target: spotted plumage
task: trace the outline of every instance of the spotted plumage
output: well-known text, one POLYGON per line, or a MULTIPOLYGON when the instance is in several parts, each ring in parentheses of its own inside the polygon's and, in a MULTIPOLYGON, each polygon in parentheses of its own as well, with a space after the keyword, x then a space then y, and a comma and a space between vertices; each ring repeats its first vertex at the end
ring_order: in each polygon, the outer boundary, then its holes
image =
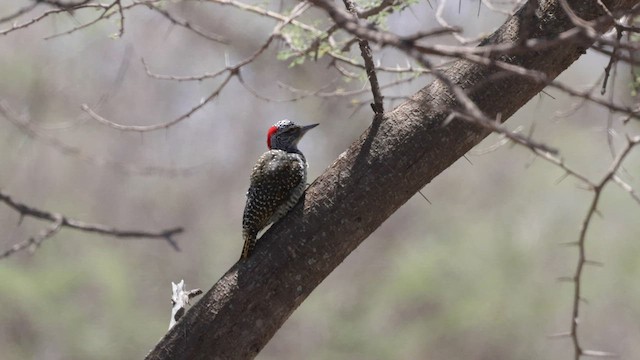
POLYGON ((297 147, 297 144, 306 132, 317 125, 299 126, 288 120, 282 120, 269 129, 267 137, 267 144, 269 148, 258 160, 251 173, 250 182, 243 218, 243 232, 244 244, 241 258, 247 258, 255 246, 257 234, 268 225, 276 222, 295 206, 305 190, 308 165, 304 156, 297 147))

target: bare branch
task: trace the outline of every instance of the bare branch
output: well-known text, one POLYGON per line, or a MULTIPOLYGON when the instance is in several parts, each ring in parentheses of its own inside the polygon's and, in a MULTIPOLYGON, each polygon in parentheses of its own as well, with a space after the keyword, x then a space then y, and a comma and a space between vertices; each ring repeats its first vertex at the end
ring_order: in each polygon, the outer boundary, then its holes
POLYGON ((0 253, 0 260, 7 258, 20 251, 27 249, 32 252, 36 250, 45 240, 54 236, 61 229, 62 225, 62 219, 57 219, 50 225, 41 230, 39 234, 24 241, 15 244, 4 252, 0 253))
MULTIPOLYGON (((375 70, 375 67, 370 47, 368 41, 363 39, 358 39, 359 46, 361 51, 361 55, 364 61, 367 75, 370 83, 374 101, 371 105, 375 115, 382 115, 384 112, 383 97, 380 91, 380 88, 375 70)), ((352 13, 355 18, 357 18, 357 12, 354 4, 352 0, 343 0, 344 4, 348 11, 352 13)))
POLYGON ((205 1, 222 5, 230 6, 235 7, 239 9, 251 12, 264 16, 268 17, 284 22, 289 23, 304 30, 317 34, 323 33, 322 31, 314 27, 294 19, 287 16, 279 13, 256 6, 251 5, 247 4, 234 0, 205 0, 205 1))
MULTIPOLYGON (((124 9, 120 4, 120 0, 115 0, 109 4, 93 4, 81 5, 74 8, 90 8, 101 9, 102 11, 99 16, 92 20, 83 24, 74 27, 68 30, 45 37, 45 41, 62 36, 68 35, 80 30, 87 28, 101 21, 109 18, 117 13, 121 16, 121 21, 118 34, 116 36, 120 37, 124 32, 124 9), (117 12, 108 12, 115 7, 119 8, 117 12)), ((139 3, 134 3, 125 7, 128 9, 141 4, 139 3)))
POLYGON ((13 20, 31 11, 36 8, 39 4, 38 2, 34 2, 30 4, 23 7, 19 9, 13 13, 0 18, 0 24, 6 22, 13 20))
MULTIPOLYGON (((201 81, 209 79, 214 79, 227 72, 231 72, 237 69, 238 65, 233 66, 229 66, 215 72, 211 73, 206 72, 206 73, 198 75, 186 76, 169 75, 159 74, 152 72, 143 57, 141 60, 144 67, 147 75, 152 78, 159 80, 165 80, 182 82, 183 81, 201 81)), ((249 59, 254 58, 252 55, 249 59)))
POLYGON ((163 123, 151 125, 122 125, 107 119, 94 112, 87 104, 83 104, 81 107, 89 116, 101 123, 118 130, 125 131, 145 132, 168 128, 175 125, 184 120, 191 117, 196 112, 219 95, 222 90, 236 73, 237 72, 229 72, 228 76, 221 83, 209 96, 193 107, 187 112, 176 118, 163 123))
POLYGON ((64 13, 68 11, 64 9, 50 9, 36 17, 30 19, 22 23, 14 23, 11 27, 0 31, 0 35, 6 35, 12 32, 17 30, 26 28, 53 14, 64 13))
MULTIPOLYGON (((284 88, 293 93, 302 94, 294 100, 302 99, 306 97, 313 96, 322 98, 343 97, 355 96, 364 94, 370 91, 370 87, 364 87, 360 89, 352 90, 347 90, 340 88, 333 91, 325 91, 326 89, 331 83, 327 84, 316 91, 311 91, 299 89, 287 84, 278 81, 278 86, 284 88)), ((380 89, 388 88, 407 83, 415 80, 415 77, 406 77, 408 78, 399 79, 380 86, 380 89)))
POLYGON ((198 26, 194 25, 187 21, 177 18, 171 14, 167 11, 151 3, 148 3, 147 6, 151 9, 157 12, 162 15, 175 25, 182 27, 208 40, 225 44, 229 43, 220 35, 208 33, 204 30, 199 28, 198 26))
MULTIPOLYGON (((526 53, 532 51, 540 51, 559 44, 578 43, 586 41, 584 35, 593 35, 595 28, 588 28, 576 27, 563 32, 552 39, 529 39, 516 43, 484 44, 475 48, 436 45, 430 46, 417 45, 389 32, 374 29, 367 26, 340 9, 323 0, 311 0, 314 4, 326 10, 332 19, 345 30, 359 37, 384 45, 392 46, 403 51, 423 65, 431 63, 423 56, 428 54, 456 57, 487 66, 493 67, 528 78, 539 83, 554 87, 573 96, 580 97, 615 111, 626 114, 631 118, 640 119, 638 111, 628 107, 618 105, 596 98, 588 93, 582 93, 549 78, 546 74, 502 61, 488 57, 497 55, 526 53)), ((603 28, 608 18, 597 18, 592 22, 596 28, 603 28)), ((595 35, 588 40, 595 40, 595 35)))
MULTIPOLYGON (((602 85, 601 91, 601 95, 605 94, 608 81, 610 74, 611 69, 613 65, 617 59, 616 54, 618 50, 618 46, 614 46, 612 53, 611 53, 609 62, 605 68, 605 76, 602 85)), ((616 39, 616 43, 619 43, 623 36, 623 32, 620 27, 616 27, 616 32, 617 34, 616 39)))
POLYGON ((11 198, 8 194, 4 193, 0 190, 0 202, 4 203, 10 208, 18 212, 21 218, 26 216, 38 219, 53 222, 52 226, 47 228, 37 236, 15 245, 3 253, 0 253, 0 259, 6 258, 19 251, 33 246, 37 246, 43 241, 52 236, 64 227, 90 233, 94 233, 118 238, 157 239, 167 241, 177 252, 180 248, 172 237, 183 232, 183 228, 180 227, 163 230, 159 232, 151 232, 136 230, 122 230, 104 225, 92 223, 88 223, 68 217, 58 213, 50 212, 26 205, 11 198))
MULTIPOLYGON (((296 49, 286 37, 282 39, 294 50, 298 50, 298 55, 305 55, 311 52, 319 46, 320 42, 327 39, 331 39, 330 35, 340 27, 333 26, 329 29, 324 31, 312 26, 297 20, 291 20, 289 24, 316 35, 316 39, 308 49, 296 49)), ((234 0, 206 0, 209 2, 234 7, 243 10, 251 12, 280 21, 286 20, 288 16, 256 6, 247 4, 234 0)), ((375 70, 394 73, 414 73, 428 73, 428 70, 418 68, 408 65, 405 67, 388 67, 376 65, 375 70)), ((359 68, 366 69, 364 65, 336 51, 329 51, 328 54, 334 60, 359 68)), ((194 81, 215 76, 212 74, 206 74, 202 76, 174 77, 174 78, 186 81, 194 81)), ((450 29, 439 29, 425 33, 424 36, 434 36, 450 32, 450 29)))
POLYGON ((640 204, 640 194, 633 189, 629 184, 622 180, 619 176, 615 175, 612 178, 613 181, 620 186, 623 190, 627 191, 634 200, 640 204))
MULTIPOLYGON (((252 62, 265 51, 280 33, 282 28, 306 11, 311 6, 306 2, 300 2, 292 11, 290 16, 286 18, 274 28, 271 34, 259 49, 250 56, 233 66, 229 66, 215 73, 208 76, 209 78, 216 77, 226 72, 228 75, 216 89, 206 98, 187 112, 177 118, 161 123, 153 125, 123 125, 104 118, 91 109, 87 104, 82 104, 82 109, 94 119, 101 123, 113 128, 123 131, 145 132, 168 128, 175 125, 188 118, 211 101, 218 96, 223 89, 234 76, 238 76, 242 67, 252 62)), ((160 78, 170 80, 185 80, 178 77, 157 76, 160 78)), ((199 80, 205 79, 202 76, 199 80)), ((196 80, 192 78, 187 80, 196 80)), ((148 75, 151 72, 147 71, 148 75)))
POLYGON ((48 36, 44 39, 51 39, 70 34, 89 27, 103 20, 109 19, 117 13, 120 19, 118 32, 114 36, 118 38, 124 36, 125 24, 125 11, 129 10, 137 6, 144 6, 160 14, 171 22, 209 40, 222 43, 227 43, 221 36, 214 34, 210 34, 193 25, 186 21, 179 19, 172 15, 167 11, 155 5, 163 0, 135 0, 124 6, 121 0, 115 0, 110 3, 90 3, 87 1, 66 4, 58 1, 48 0, 47 1, 39 0, 0 20, 0 23, 5 22, 27 13, 32 10, 40 3, 45 3, 55 7, 21 24, 15 24, 10 28, 4 30, 0 30, 0 35, 5 35, 16 30, 28 27, 52 15, 87 9, 99 10, 100 14, 94 19, 79 25, 75 26, 68 30, 48 36))
MULTIPOLYGON (((577 243, 579 250, 578 262, 572 280, 574 287, 571 327, 570 333, 574 349, 574 359, 578 360, 582 355, 591 356, 597 351, 584 350, 580 341, 578 332, 580 308, 581 299, 583 299, 582 283, 583 269, 589 262, 586 256, 586 251, 585 247, 587 230, 592 220, 593 215, 597 213, 597 208, 603 189, 611 180, 615 180, 615 175, 622 163, 634 146, 640 144, 640 137, 636 137, 628 140, 627 145, 619 154, 599 183, 593 184, 592 188, 594 195, 586 215, 582 223, 579 236, 577 243)), ((604 352, 598 352, 597 353, 604 354, 604 352)))
POLYGON ((129 175, 174 177, 181 176, 189 176, 193 174, 204 166, 211 163, 207 161, 194 166, 182 168, 174 168, 155 166, 136 166, 131 164, 127 164, 93 156, 86 153, 80 148, 68 145, 53 137, 45 135, 37 130, 29 119, 18 115, 13 111, 9 107, 5 102, 0 99, 0 114, 15 126, 27 136, 53 148, 63 155, 71 156, 94 166, 107 166, 121 173, 129 175))
POLYGON ((37 2, 48 4, 48 5, 62 9, 66 9, 67 10, 76 8, 80 6, 82 6, 90 2, 91 0, 66 1, 56 0, 34 0, 37 2))
POLYGON ((117 0, 117 4, 118 10, 120 17, 120 26, 119 31, 117 35, 117 38, 121 38, 124 34, 125 24, 125 20, 124 11, 123 7, 121 3, 122 0, 117 0))

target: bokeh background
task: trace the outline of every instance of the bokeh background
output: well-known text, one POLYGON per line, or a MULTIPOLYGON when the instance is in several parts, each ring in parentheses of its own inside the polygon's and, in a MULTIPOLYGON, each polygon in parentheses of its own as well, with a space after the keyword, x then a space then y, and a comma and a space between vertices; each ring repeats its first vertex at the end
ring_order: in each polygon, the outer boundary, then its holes
MULTIPOLYGON (((268 19, 209 2, 183 2, 166 4, 171 13, 228 39, 229 45, 216 44, 173 25, 159 14, 139 6, 126 14, 124 37, 116 39, 118 16, 81 31, 47 41, 43 38, 93 18, 98 12, 79 12, 50 17, 30 27, 0 38, 0 98, 41 134, 35 139, 0 117, 0 188, 22 202, 72 217, 127 229, 158 230, 180 225, 187 231, 177 238, 183 251, 175 252, 163 241, 113 239, 65 229, 32 254, 22 252, 0 262, 0 347, 3 359, 141 359, 165 333, 170 316, 170 282, 185 279, 188 287, 208 289, 238 258, 242 244, 240 226, 248 175, 256 158, 265 150, 266 128, 279 119, 322 124, 300 143, 311 164, 310 179, 317 177, 372 121, 369 106, 356 107, 370 96, 318 98, 313 96, 291 102, 260 100, 233 79, 216 99, 188 119, 169 129, 141 134, 118 131, 91 120, 79 107, 85 103, 107 118, 122 124, 156 124, 181 115, 211 93, 221 80, 194 82, 159 81, 146 76, 141 57, 159 74, 189 75, 211 72, 241 60, 260 47, 276 23, 268 19), (48 139, 53 139, 80 152, 66 153, 48 139)), ((550 339, 548 335, 569 330, 572 286, 556 279, 574 273, 578 248, 558 245, 576 239, 592 195, 571 178, 556 183, 563 171, 531 156, 526 149, 507 145, 488 152, 501 138, 492 135, 422 190, 430 204, 418 194, 396 212, 312 293, 257 357, 263 359, 572 359, 570 339, 550 339)), ((640 354, 640 206, 613 184, 606 191, 588 235, 587 256, 606 265, 586 268, 580 332, 585 347, 615 352, 630 360, 640 354)), ((551 90, 532 99, 506 124, 512 129, 533 130, 535 138, 559 149, 569 165, 596 181, 613 160, 607 141, 608 112, 551 90)), ((248 84, 261 94, 280 101, 297 96, 278 85, 278 81, 313 92, 332 82, 327 91, 359 89, 367 85, 365 78, 346 81, 323 59, 293 67, 276 57, 283 45, 276 43, 241 73, 248 84)), ((469 38, 488 33, 504 22, 506 15, 483 8, 478 16, 478 1, 448 5, 443 16, 454 25, 463 25, 469 38)), ((26 217, 18 226, 19 214, 0 204, 0 244, 3 249, 38 233, 46 224, 26 217)), ((587 89, 599 80, 608 59, 590 51, 559 78, 577 89, 587 89)), ((433 9, 424 1, 389 19, 388 28, 403 34, 436 27, 433 9)), ((609 90, 620 103, 633 104, 630 69, 621 65, 609 90)), ((383 91, 389 99, 410 95, 431 80, 418 76, 414 81, 383 91)), ((625 163, 624 180, 640 189, 640 155, 636 151, 625 163)), ((638 134, 640 126, 632 121, 624 127, 614 115, 612 137, 618 150, 626 133, 638 134)), ((407 65, 403 55, 387 50, 375 54, 385 66, 407 65)), ((29 1, 0 2, 0 16, 10 13, 29 1)), ((292 2, 259 3, 275 10, 291 8, 292 2)), ((380 73, 383 83, 397 79, 397 75, 380 73)), ((310 22, 322 13, 311 11, 303 18, 310 22)), ((454 43, 445 36, 437 42, 454 43)), ((399 103, 387 101, 387 110, 399 103)))

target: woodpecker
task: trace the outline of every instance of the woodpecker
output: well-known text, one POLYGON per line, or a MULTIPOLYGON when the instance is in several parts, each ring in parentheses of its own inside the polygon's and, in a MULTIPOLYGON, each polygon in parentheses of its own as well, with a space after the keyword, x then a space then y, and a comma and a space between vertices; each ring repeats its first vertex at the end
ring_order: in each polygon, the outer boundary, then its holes
POLYGON ((288 120, 282 120, 271 126, 267 134, 267 145, 269 150, 260 157, 253 168, 250 178, 250 186, 247 193, 247 198, 243 216, 243 232, 244 244, 241 259, 246 259, 252 251, 256 243, 257 233, 270 224, 276 222, 288 212, 298 201, 305 190, 308 164, 304 155, 297 147, 298 143, 307 132, 319 124, 300 126, 288 120))

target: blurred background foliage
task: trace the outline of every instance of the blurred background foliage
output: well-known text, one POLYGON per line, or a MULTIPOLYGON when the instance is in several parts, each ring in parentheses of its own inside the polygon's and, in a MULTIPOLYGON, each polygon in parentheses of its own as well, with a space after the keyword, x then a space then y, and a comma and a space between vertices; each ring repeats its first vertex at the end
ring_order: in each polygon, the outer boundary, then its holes
MULTIPOLYGON (((33 139, 4 119, 0 119, 0 188, 23 202, 80 219, 125 228, 155 230, 181 225, 187 232, 178 237, 182 252, 175 252, 161 240, 122 240, 63 230, 33 254, 21 253, 0 262, 0 347, 3 359, 134 359, 143 357, 166 331, 170 312, 170 282, 185 279, 188 287, 209 288, 238 258, 242 245, 240 226, 249 172, 256 158, 265 150, 265 129, 281 118, 321 125, 300 144, 311 164, 310 179, 317 177, 370 124, 369 93, 359 97, 306 98, 292 102, 264 101, 253 96, 234 79, 214 101, 183 122, 167 130, 142 134, 118 131, 95 122, 79 109, 85 102, 109 119, 125 124, 156 124, 179 116, 209 94, 221 80, 194 82, 161 81, 147 77, 139 58, 144 58, 155 73, 189 75, 218 70, 251 54, 267 37, 275 22, 235 9, 202 2, 167 3, 169 11, 229 40, 229 46, 214 43, 172 25, 161 16, 139 6, 127 14, 123 38, 112 39, 119 26, 116 17, 70 35, 43 40, 96 15, 90 11, 58 16, 0 38, 0 97, 16 111, 28 117, 41 134, 79 149, 93 160, 63 153, 41 139, 33 139), (147 166, 189 170, 178 176, 135 174, 147 166), (128 170, 106 165, 102 161, 124 164, 128 170), (359 110, 353 104, 366 102, 359 110)), ((259 359, 558 359, 571 357, 571 341, 546 337, 569 330, 572 287, 555 279, 573 274, 578 249, 558 245, 576 239, 591 196, 570 179, 557 183, 563 172, 533 157, 524 149, 507 145, 481 155, 500 139, 494 134, 422 190, 431 203, 417 195, 391 217, 312 293, 260 354, 259 359)), ((588 258, 604 262, 604 268, 587 267, 583 290, 590 303, 582 306, 581 333, 586 347, 616 352, 628 360, 640 354, 640 254, 638 205, 615 185, 608 188, 587 238, 588 258)), ((560 149, 569 164, 596 181, 607 169, 612 159, 607 142, 607 111, 588 104, 573 110, 577 102, 551 89, 532 100, 506 124, 511 128, 533 129, 535 138, 560 149)), ((345 82, 324 58, 293 67, 276 57, 282 49, 276 44, 242 72, 243 78, 259 93, 279 100, 296 96, 276 82, 314 91, 337 79, 333 88, 358 89, 367 85, 366 80, 345 82)), ((453 25, 464 25, 466 37, 489 32, 504 22, 505 15, 484 9, 478 17, 476 0, 457 9, 456 1, 444 14, 453 25)), ((424 1, 388 18, 387 27, 402 34, 435 27, 434 10, 424 1)), ((608 59, 590 51, 559 78, 564 82, 582 90, 597 82, 608 59)), ((0 205, 0 244, 4 249, 38 232, 45 224, 28 218, 19 227, 16 213, 0 205)), ((631 104, 634 78, 628 68, 619 67, 615 83, 609 89, 619 100, 631 104)), ((410 95, 431 80, 425 77, 382 91, 389 98, 410 95)), ((640 155, 636 151, 625 163, 625 180, 640 189, 640 155)), ((619 150, 626 132, 637 133, 639 124, 614 122, 614 142, 619 150)), ((407 65, 403 55, 388 49, 375 55, 385 66, 407 65)), ((0 14, 8 14, 29 1, 1 2, 0 14)), ((397 79, 395 74, 379 73, 383 83, 397 79)), ((260 3, 277 11, 288 3, 260 3)), ((386 102, 388 111, 400 102, 386 102)), ((454 43, 446 37, 436 41, 454 43)))

